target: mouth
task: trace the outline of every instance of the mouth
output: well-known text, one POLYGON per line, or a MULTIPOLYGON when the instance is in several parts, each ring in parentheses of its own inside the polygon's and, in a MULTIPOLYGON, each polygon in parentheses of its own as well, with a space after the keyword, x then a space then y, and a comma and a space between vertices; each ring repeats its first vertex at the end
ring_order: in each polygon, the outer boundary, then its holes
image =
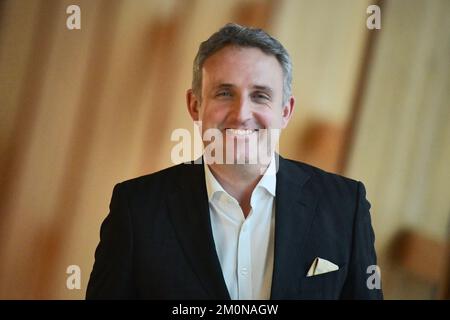
POLYGON ((230 134, 240 136, 244 136, 249 135, 253 133, 258 131, 258 129, 239 129, 227 128, 225 131, 230 134))

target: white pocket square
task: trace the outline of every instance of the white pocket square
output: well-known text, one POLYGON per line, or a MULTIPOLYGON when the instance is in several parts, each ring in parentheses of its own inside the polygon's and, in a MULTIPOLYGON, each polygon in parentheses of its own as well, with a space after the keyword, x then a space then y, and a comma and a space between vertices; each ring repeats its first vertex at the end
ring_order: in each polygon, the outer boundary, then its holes
POLYGON ((317 257, 316 257, 313 262, 307 274, 307 277, 309 277, 326 273, 339 270, 339 267, 335 264, 327 260, 317 257))

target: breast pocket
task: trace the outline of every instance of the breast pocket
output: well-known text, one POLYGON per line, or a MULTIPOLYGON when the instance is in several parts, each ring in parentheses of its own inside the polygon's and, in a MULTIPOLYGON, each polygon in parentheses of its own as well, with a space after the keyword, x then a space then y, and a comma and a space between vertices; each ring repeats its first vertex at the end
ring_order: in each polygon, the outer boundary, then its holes
POLYGON ((308 277, 304 275, 300 282, 300 296, 304 299, 339 299, 339 298, 345 279, 346 271, 347 273, 346 265, 340 265, 338 270, 321 274, 308 277))

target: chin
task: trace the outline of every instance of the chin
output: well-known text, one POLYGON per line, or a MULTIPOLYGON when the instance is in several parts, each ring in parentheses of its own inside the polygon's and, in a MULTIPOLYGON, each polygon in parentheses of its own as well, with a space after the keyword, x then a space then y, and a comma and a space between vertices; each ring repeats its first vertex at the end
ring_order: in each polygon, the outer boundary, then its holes
POLYGON ((247 165, 253 165, 257 164, 258 157, 257 155, 257 151, 253 151, 251 155, 248 150, 237 150, 237 152, 233 157, 234 164, 247 165))

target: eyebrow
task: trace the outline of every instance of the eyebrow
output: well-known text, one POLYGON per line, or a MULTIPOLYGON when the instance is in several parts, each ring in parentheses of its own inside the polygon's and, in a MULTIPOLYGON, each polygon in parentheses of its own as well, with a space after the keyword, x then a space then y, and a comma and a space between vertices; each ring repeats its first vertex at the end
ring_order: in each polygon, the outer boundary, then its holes
POLYGON ((256 89, 263 91, 269 92, 271 95, 273 92, 272 88, 268 87, 269 86, 259 85, 254 85, 253 88, 256 89))
MULTIPOLYGON (((269 87, 264 85, 253 85, 252 88, 255 89, 268 92, 268 93, 272 94, 273 92, 272 88, 269 87)), ((222 83, 215 86, 214 85, 214 89, 231 88, 235 87, 235 85, 228 83, 222 83)))
POLYGON ((234 85, 227 83, 222 83, 217 85, 216 85, 212 88, 217 89, 226 88, 230 88, 234 87, 234 85))

